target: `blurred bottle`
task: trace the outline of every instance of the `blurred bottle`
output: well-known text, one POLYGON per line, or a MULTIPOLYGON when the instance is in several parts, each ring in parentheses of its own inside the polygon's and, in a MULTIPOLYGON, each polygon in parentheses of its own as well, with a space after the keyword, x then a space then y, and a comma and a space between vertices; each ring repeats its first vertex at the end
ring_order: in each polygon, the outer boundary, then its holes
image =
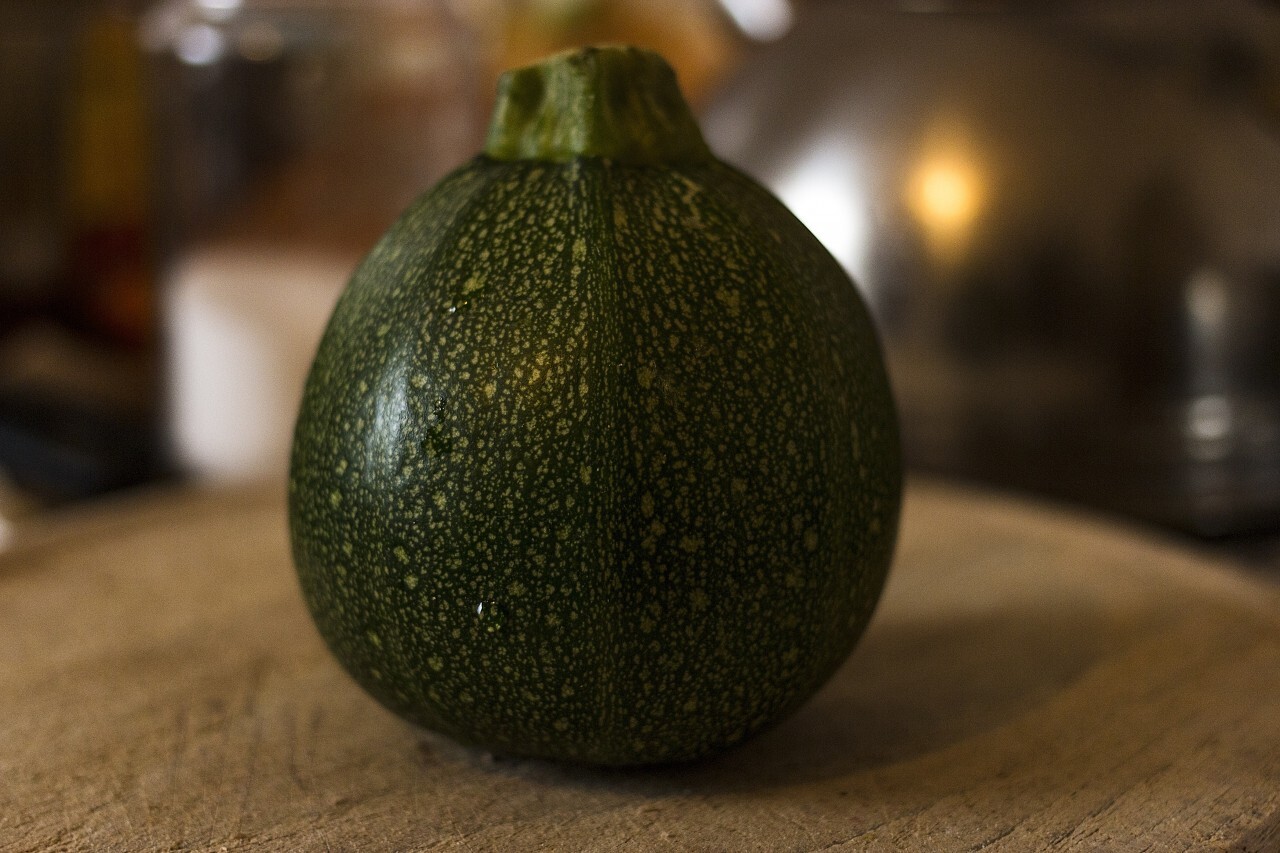
POLYGON ((0 271, 0 475, 44 501, 79 498, 152 479, 166 470, 160 437, 156 287, 150 195, 151 176, 144 75, 130 8, 121 3, 44 6, 8 4, 0 14, 0 31, 8 86, 0 103, 8 151, 0 160, 0 183, 5 189, 0 225, 4 259, 0 271))
POLYGON ((91 12, 78 39, 73 68, 66 153, 68 214, 70 222, 70 282, 65 295, 67 316, 89 335, 121 348, 142 352, 151 362, 156 342, 155 313, 156 296, 150 200, 152 190, 150 145, 144 87, 144 72, 133 19, 121 7, 91 12))
POLYGON ((167 424, 179 466, 198 477, 218 480, 283 479, 292 423, 305 374, 331 306, 362 255, 416 196, 479 149, 485 111, 479 47, 471 26, 450 3, 433 0, 167 0, 145 15, 141 32, 154 82, 164 248, 163 322, 167 345, 167 424))

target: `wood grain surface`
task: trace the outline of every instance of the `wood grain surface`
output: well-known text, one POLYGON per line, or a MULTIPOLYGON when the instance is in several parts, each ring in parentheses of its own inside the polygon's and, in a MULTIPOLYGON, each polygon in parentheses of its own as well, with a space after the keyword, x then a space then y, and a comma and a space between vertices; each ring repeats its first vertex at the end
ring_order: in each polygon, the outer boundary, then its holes
POLYGON ((1280 588, 1177 548, 1068 514, 928 483, 912 483, 891 584, 867 637, 829 685, 790 721, 730 754, 696 765, 622 773, 522 762, 468 752, 402 723, 368 699, 328 656, 304 611, 288 559, 282 496, 269 492, 167 493, 140 497, 30 531, 0 563, 0 850, 575 850, 1280 851, 1280 588))

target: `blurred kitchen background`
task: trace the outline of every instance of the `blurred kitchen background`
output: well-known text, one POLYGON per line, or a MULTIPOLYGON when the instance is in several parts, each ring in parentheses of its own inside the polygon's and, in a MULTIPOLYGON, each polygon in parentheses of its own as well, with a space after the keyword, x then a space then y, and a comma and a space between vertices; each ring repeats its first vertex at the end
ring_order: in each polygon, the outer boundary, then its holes
POLYGON ((178 479, 215 483, 283 479, 294 411, 311 354, 333 301, 361 255, 415 195, 478 150, 499 71, 564 47, 609 40, 658 48, 674 64, 716 150, 772 187, 857 279, 881 329, 900 406, 910 467, 1067 502, 1228 547, 1280 568, 1280 3, 1255 0, 997 2, 992 0, 295 0, 0 0, 0 535, 29 516, 152 483, 178 479))

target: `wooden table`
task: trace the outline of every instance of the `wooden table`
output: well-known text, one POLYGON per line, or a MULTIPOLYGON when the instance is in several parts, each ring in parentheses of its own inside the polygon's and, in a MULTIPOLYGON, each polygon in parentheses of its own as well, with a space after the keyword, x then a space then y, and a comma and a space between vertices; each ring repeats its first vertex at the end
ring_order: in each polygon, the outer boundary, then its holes
POLYGON ((586 770, 480 756, 414 730, 378 707, 347 679, 322 646, 301 604, 287 553, 281 496, 270 492, 152 494, 34 529, 0 560, 0 840, 3 850, 275 849, 583 850, 1280 851, 1280 587, 1173 547, 1064 513, 928 483, 912 483, 892 582, 868 636, 826 689, 786 724, 728 755, 699 765, 634 772, 586 770))

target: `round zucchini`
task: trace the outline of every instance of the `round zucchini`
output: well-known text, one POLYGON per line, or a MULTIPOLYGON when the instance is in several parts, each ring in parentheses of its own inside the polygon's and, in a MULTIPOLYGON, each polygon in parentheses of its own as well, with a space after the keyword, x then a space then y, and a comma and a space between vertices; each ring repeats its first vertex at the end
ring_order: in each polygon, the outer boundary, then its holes
POLYGON ((839 265, 773 195, 710 154, 665 62, 653 53, 622 47, 583 49, 504 76, 486 149, 414 203, 364 259, 335 309, 310 371, 297 423, 289 487, 292 546, 305 600, 335 656, 375 698, 413 722, 498 753, 617 765, 685 760, 730 746, 786 716, 815 691, 847 656, 872 614, 890 565, 903 486, 895 413, 877 337, 858 293, 839 265))

